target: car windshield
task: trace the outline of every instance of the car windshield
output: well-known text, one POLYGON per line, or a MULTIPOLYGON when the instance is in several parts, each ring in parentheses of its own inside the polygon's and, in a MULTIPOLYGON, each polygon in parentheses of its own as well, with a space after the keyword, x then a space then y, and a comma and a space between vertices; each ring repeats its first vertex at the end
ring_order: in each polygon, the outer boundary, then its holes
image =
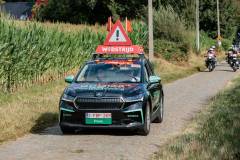
POLYGON ((124 64, 124 63, 119 64, 116 60, 116 63, 113 61, 109 63, 102 63, 88 64, 84 66, 77 78, 76 82, 120 82, 125 83, 123 82, 130 83, 136 83, 140 82, 141 76, 141 65, 137 63, 128 63, 124 64))

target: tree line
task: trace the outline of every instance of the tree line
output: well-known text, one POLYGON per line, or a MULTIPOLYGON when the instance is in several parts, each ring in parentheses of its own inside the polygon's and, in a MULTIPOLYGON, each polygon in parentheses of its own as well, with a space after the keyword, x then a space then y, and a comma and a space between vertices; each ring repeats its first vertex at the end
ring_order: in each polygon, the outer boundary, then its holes
MULTIPOLYGON (((115 20, 121 17, 123 18, 127 17, 131 19, 141 19, 146 16, 147 12, 147 0, 139 0, 137 1, 127 0, 64 0, 50 0, 47 6, 42 5, 38 11, 37 19, 41 21, 55 21, 68 22, 76 24, 81 23, 87 23, 91 24, 98 23, 103 24, 107 22, 107 17, 112 16, 115 20)), ((220 0, 220 12, 221 30, 225 38, 226 37, 232 37, 237 25, 240 21, 239 13, 240 15, 240 6, 239 1, 235 0, 220 0)), ((191 0, 153 0, 154 9, 158 10, 162 6, 166 7, 171 6, 174 10, 184 22, 187 28, 194 28, 195 24, 195 1, 191 0)), ((206 32, 213 38, 216 36, 217 24, 216 0, 200 0, 200 29, 206 32)))
MULTIPOLYGON (((147 14, 147 0, 89 0, 49 0, 47 5, 41 5, 37 10, 36 19, 40 21, 65 22, 76 24, 82 23, 91 24, 99 23, 100 24, 105 24, 109 16, 112 16, 114 20, 127 17, 130 19, 143 19, 147 14)), ((225 38, 234 37, 236 33, 237 27, 240 28, 240 2, 237 0, 219 0, 220 8, 220 12, 221 30, 222 34, 225 38)), ((184 23, 187 28, 192 29, 195 27, 195 0, 153 0, 153 6, 157 12, 162 6, 169 7, 173 8, 176 13, 184 23)), ((200 0, 200 29, 205 32, 207 32, 210 37, 215 38, 216 34, 217 27, 216 22, 217 24, 216 0, 200 0)), ((20 0, 4 0, 7 2, 15 2, 20 0)), ((34 0, 26 0, 24 1, 34 2, 34 0)))

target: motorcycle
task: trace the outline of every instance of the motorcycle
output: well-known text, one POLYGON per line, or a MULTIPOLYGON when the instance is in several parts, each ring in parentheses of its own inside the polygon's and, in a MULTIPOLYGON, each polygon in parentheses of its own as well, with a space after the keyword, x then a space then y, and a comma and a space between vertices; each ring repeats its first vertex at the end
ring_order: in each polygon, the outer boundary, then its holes
POLYGON ((237 57, 237 54, 232 54, 231 57, 230 61, 230 65, 234 72, 238 71, 236 70, 239 69, 239 61, 237 57))
POLYGON ((216 61, 215 56, 214 54, 209 54, 205 57, 207 57, 206 60, 206 67, 208 68, 209 72, 211 72, 215 69, 216 65, 216 61))
POLYGON ((226 61, 230 66, 230 64, 232 57, 232 53, 226 53, 226 61))

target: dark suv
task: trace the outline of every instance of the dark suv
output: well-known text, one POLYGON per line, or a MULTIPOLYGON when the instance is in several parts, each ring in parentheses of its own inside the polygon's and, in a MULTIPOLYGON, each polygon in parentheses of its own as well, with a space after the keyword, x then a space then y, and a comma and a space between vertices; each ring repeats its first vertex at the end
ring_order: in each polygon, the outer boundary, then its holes
POLYGON ((64 91, 60 100, 60 105, 59 124, 63 133, 71 133, 78 129, 91 128, 104 128, 127 129, 132 129, 137 130, 143 135, 148 135, 150 129, 150 125, 152 121, 159 123, 163 121, 163 105, 164 95, 160 77, 156 76, 150 63, 142 54, 137 57, 123 58, 113 58, 109 57, 101 58, 96 58, 86 63, 75 77, 71 76, 66 77, 65 81, 70 84, 64 91))

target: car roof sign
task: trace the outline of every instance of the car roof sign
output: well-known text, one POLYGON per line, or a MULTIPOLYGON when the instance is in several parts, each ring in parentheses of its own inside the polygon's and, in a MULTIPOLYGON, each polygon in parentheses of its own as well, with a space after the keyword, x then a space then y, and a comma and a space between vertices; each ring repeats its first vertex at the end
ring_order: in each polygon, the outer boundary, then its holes
POLYGON ((132 45, 132 42, 125 31, 119 19, 113 26, 112 30, 111 30, 107 36, 105 41, 104 44, 104 45, 109 46, 127 46, 132 45))
POLYGON ((116 54, 135 54, 142 55, 144 54, 144 50, 142 46, 137 45, 133 45, 131 40, 128 36, 121 23, 120 20, 117 20, 117 21, 113 26, 110 32, 109 32, 103 45, 99 45, 96 50, 96 52, 95 54, 99 55, 103 54, 107 54, 111 55, 116 54))
POLYGON ((125 46, 111 46, 99 45, 96 50, 96 53, 101 54, 143 54, 144 50, 143 51, 143 47, 137 45, 125 46))

